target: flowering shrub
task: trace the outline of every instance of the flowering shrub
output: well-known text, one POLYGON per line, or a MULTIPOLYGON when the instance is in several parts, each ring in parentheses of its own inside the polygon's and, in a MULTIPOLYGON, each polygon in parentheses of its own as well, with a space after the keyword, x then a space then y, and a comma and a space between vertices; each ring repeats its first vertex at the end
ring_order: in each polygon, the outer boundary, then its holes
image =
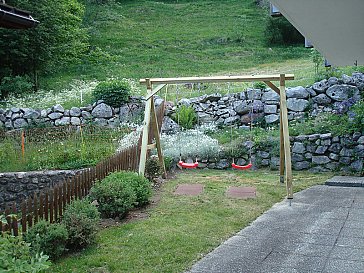
POLYGON ((27 94, 21 97, 9 96, 7 100, 7 104, 4 106, 7 108, 14 106, 21 107, 26 107, 36 109, 43 109, 60 103, 63 107, 68 108, 80 106, 91 102, 91 97, 92 91, 98 83, 97 81, 88 82, 75 80, 70 84, 70 88, 63 90, 59 92, 53 92, 49 90, 41 90, 36 93, 27 94))
POLYGON ((140 126, 138 127, 136 127, 135 130, 124 136, 119 142, 118 149, 117 147, 117 152, 119 152, 127 149, 137 144, 142 130, 142 127, 140 126))
POLYGON ((163 153, 164 151, 164 155, 173 158, 179 158, 181 152, 182 158, 193 157, 198 156, 203 158, 214 157, 218 157, 220 151, 220 147, 217 140, 210 137, 206 135, 202 132, 197 130, 186 130, 173 135, 167 135, 163 134, 161 138, 163 153))

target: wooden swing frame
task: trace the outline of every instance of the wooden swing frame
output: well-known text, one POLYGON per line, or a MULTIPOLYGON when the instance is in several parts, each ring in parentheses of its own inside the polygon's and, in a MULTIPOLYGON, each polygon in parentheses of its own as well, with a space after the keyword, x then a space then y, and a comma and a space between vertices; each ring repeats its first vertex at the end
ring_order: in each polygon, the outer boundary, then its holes
POLYGON ((157 148, 158 156, 164 176, 166 176, 166 171, 164 163, 160 140, 160 134, 158 126, 153 96, 168 84, 208 83, 241 82, 254 82, 259 81, 263 82, 267 85, 280 96, 280 182, 285 182, 287 193, 287 199, 293 199, 292 178, 292 168, 288 124, 288 114, 286 98, 285 81, 294 79, 294 74, 277 74, 275 75, 262 75, 240 76, 224 76, 202 77, 159 78, 150 78, 140 79, 140 83, 146 85, 147 89, 145 109, 143 126, 141 150, 139 166, 139 174, 144 176, 148 149, 157 148), (153 124, 153 130, 155 138, 155 144, 148 144, 148 137, 150 128, 150 124, 153 124), (272 83, 272 81, 279 81, 279 87, 272 83))

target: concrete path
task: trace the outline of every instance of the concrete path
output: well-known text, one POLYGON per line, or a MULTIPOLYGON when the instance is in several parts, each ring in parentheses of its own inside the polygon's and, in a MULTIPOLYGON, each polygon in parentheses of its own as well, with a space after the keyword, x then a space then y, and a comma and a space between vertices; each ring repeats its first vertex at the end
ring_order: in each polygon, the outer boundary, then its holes
POLYGON ((228 273, 237 272, 252 273, 256 272, 267 273, 279 272, 286 273, 296 272, 303 273, 307 272, 342 273, 364 273, 364 187, 343 187, 315 186, 311 188, 295 194, 291 207, 288 206, 288 202, 284 201, 275 205, 271 209, 255 220, 252 224, 229 239, 193 266, 189 273, 214 272, 228 273))

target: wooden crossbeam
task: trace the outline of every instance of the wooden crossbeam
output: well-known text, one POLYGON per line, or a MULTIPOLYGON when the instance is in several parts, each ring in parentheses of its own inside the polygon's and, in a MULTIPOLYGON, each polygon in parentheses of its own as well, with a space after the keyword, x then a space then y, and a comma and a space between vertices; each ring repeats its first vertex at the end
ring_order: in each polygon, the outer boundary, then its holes
MULTIPOLYGON (((223 76, 201 77, 191 77, 169 78, 160 78, 140 79, 140 84, 147 84, 147 81, 150 81, 151 84, 175 84, 198 83, 202 83, 211 82, 215 83, 224 82, 246 82, 261 81, 265 82, 276 81, 280 81, 280 75, 279 74, 275 75, 260 75, 238 76, 223 76)), ((284 80, 294 80, 294 75, 292 74, 284 74, 284 80)))

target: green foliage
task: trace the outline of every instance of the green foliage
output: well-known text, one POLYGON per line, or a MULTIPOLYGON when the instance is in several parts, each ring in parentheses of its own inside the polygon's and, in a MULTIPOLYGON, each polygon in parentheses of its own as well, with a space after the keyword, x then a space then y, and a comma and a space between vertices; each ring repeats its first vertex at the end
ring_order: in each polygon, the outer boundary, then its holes
POLYGON ((93 91, 93 95, 95 100, 104 100, 105 103, 113 107, 120 107, 124 103, 128 102, 131 92, 131 86, 128 80, 124 79, 120 80, 114 79, 113 80, 100 82, 93 91))
POLYGON ((302 43, 304 42, 304 38, 286 18, 282 17, 271 17, 269 16, 267 20, 266 25, 265 34, 268 44, 272 45, 277 44, 277 45, 302 43))
POLYGON ((53 70, 68 62, 76 60, 84 52, 88 45, 86 32, 82 25, 82 20, 84 13, 84 6, 76 0, 38 0, 35 6, 34 1, 28 0, 8 0, 7 4, 17 6, 15 7, 30 11, 33 17, 40 21, 37 27, 27 30, 0 29, 0 57, 2 64, 0 68, 0 79, 7 76, 22 75, 28 74, 32 75, 35 86, 38 84, 38 74, 48 72, 53 70))
POLYGON ((135 193, 136 199, 135 205, 137 206, 141 206, 145 205, 149 203, 149 200, 152 194, 151 182, 147 179, 144 177, 139 175, 139 174, 132 172, 117 172, 113 174, 115 179, 116 178, 123 182, 122 183, 130 185, 135 193))
POLYGON ((137 199, 135 191, 130 183, 125 183, 122 179, 121 181, 123 175, 120 173, 112 173, 100 182, 94 185, 95 186, 91 189, 90 196, 92 200, 97 200, 98 204, 98 208, 101 213, 104 217, 114 217, 118 216, 121 217, 136 204, 136 199, 137 199))
POLYGON ((91 189, 90 198, 97 201, 99 205, 98 208, 102 215, 108 217, 114 217, 118 216, 121 217, 135 206, 141 206, 148 203, 152 193, 151 188, 151 183, 144 177, 132 172, 114 172, 98 183, 91 189))
POLYGON ((323 113, 314 118, 310 118, 299 122, 291 122, 290 127, 290 134, 295 136, 301 134, 328 133, 330 132, 336 135, 340 136, 357 132, 364 132, 364 104, 362 100, 352 106, 346 114, 333 114, 323 113))
POLYGON ((56 260, 58 258, 64 253, 66 244, 68 239, 68 233, 66 227, 62 224, 55 223, 51 224, 48 222, 44 220, 40 221, 31 228, 28 231, 24 236, 25 241, 31 244, 32 251, 39 253, 41 252, 49 256, 52 260, 56 260))
POLYGON ((48 256, 34 252, 33 255, 31 251, 30 245, 22 240, 21 236, 16 236, 16 237, 5 234, 1 234, 0 237, 0 272, 22 273, 29 272, 42 272, 47 269, 48 269, 51 263, 48 260, 48 256))
POLYGON ((164 156, 164 162, 166 170, 166 171, 170 171, 171 170, 174 163, 174 161, 172 157, 168 156, 164 156))
POLYGON ((193 107, 191 106, 181 105, 176 111, 175 121, 182 127, 185 129, 192 129, 197 122, 197 115, 193 107))
POLYGON ((162 168, 159 161, 157 157, 152 157, 147 159, 145 167, 145 174, 147 178, 151 181, 152 181, 157 177, 162 174, 162 168))
POLYGON ((23 95, 21 94, 27 93, 32 90, 33 85, 32 84, 29 77, 27 75, 23 76, 17 76, 13 77, 9 76, 1 78, 0 89, 0 99, 8 97, 9 93, 15 96, 23 95))
POLYGON ((81 249, 95 242, 98 223, 100 219, 100 215, 96 207, 90 203, 86 198, 82 200, 74 200, 67 206, 63 215, 62 222, 65 225, 68 232, 68 238, 67 247, 77 250, 81 249))
POLYGON ((254 82, 253 87, 255 89, 259 89, 263 90, 267 87, 265 83, 263 82, 254 82))

